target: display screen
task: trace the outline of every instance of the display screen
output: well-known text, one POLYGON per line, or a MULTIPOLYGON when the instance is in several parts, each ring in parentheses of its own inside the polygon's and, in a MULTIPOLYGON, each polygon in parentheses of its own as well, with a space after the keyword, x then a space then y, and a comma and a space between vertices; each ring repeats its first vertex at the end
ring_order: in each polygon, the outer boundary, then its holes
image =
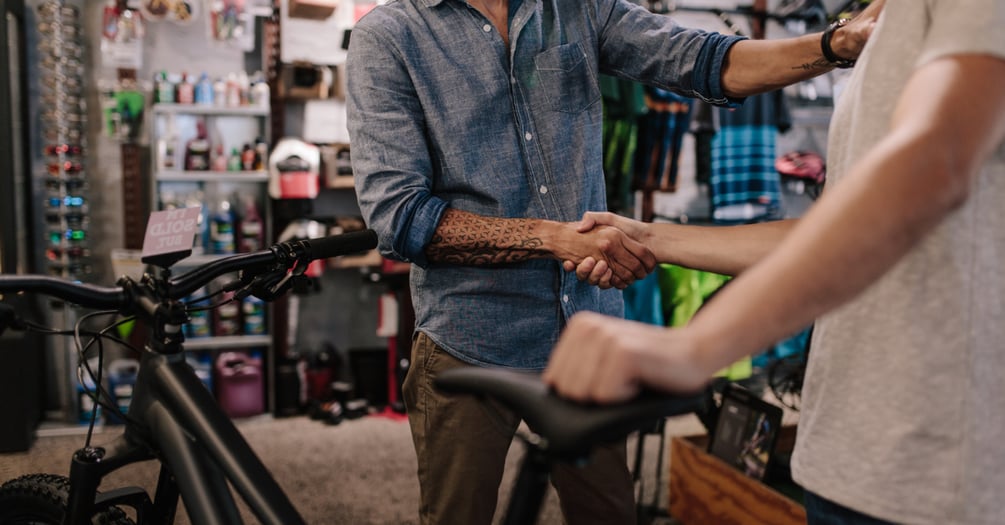
POLYGON ((770 461, 781 422, 782 413, 780 408, 752 396, 749 392, 738 390, 738 387, 729 387, 724 394, 716 427, 711 441, 709 452, 737 468, 749 476, 759 480, 764 479, 770 461))

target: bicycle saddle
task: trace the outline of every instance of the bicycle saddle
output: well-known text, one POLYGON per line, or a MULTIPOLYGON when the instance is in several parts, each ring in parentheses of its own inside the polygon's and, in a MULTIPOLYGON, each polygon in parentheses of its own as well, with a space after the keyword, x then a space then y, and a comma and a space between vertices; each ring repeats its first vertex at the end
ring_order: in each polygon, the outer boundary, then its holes
POLYGON ((545 440, 541 446, 551 454, 568 459, 577 459, 586 456, 594 445, 615 441, 664 417, 702 411, 706 400, 704 395, 680 396, 651 392, 646 392, 627 402, 611 405, 601 405, 581 403, 560 397, 541 381, 539 374, 494 368, 467 367, 445 371, 435 378, 435 386, 448 393, 468 394, 496 399, 523 419, 531 430, 545 440))

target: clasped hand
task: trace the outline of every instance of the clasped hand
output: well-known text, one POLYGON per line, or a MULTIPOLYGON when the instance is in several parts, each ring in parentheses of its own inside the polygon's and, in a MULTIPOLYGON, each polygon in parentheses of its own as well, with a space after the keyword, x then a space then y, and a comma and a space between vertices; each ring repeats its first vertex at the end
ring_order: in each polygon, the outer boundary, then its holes
POLYGON ((616 288, 624 289, 636 280, 644 278, 655 269, 657 262, 652 252, 643 242, 644 226, 637 221, 608 212, 586 212, 577 226, 577 231, 582 235, 604 237, 598 244, 599 254, 593 254, 577 259, 579 262, 569 259, 563 260, 563 268, 567 271, 575 271, 579 279, 602 289, 616 288))
POLYGON ((632 236, 630 232, 625 231, 613 224, 601 222, 609 219, 604 217, 592 218, 601 215, 614 215, 587 213, 579 223, 572 223, 575 229, 574 240, 568 248, 568 252, 559 257, 563 260, 563 268, 568 271, 576 270, 579 278, 603 289, 612 288, 624 289, 635 281, 644 278, 656 268, 657 260, 651 250, 632 236))

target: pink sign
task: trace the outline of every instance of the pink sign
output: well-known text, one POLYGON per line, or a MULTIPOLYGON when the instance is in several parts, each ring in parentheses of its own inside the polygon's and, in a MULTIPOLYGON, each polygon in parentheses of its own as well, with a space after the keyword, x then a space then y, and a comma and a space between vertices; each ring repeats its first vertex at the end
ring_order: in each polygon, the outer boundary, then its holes
POLYGON ((149 218, 142 249, 141 258, 145 258, 162 254, 191 250, 198 228, 198 223, 201 207, 192 207, 152 212, 149 218))

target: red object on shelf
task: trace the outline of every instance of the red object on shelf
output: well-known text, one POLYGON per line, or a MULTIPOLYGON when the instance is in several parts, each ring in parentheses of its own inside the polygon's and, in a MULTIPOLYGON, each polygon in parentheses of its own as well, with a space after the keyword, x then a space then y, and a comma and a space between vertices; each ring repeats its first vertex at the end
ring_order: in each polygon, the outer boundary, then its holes
POLYGON ((264 412, 264 396, 261 360, 242 352, 224 352, 219 355, 214 364, 216 396, 221 407, 228 416, 235 418, 254 416, 264 412))

